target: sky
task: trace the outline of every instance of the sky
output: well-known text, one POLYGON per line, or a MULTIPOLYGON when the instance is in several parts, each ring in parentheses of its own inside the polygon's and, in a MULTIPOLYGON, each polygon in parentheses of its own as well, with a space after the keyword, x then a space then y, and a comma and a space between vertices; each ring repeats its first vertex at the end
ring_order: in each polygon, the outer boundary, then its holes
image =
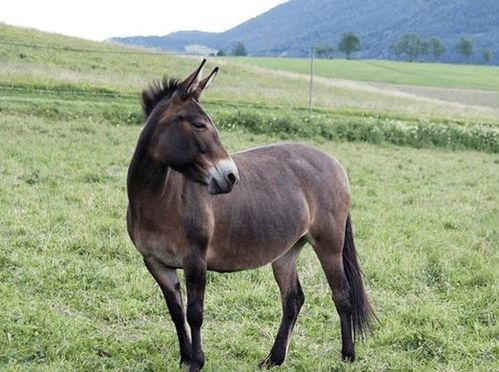
POLYGON ((174 31, 187 30, 193 30, 217 32, 225 31, 282 3, 287 0, 197 0, 139 0, 133 1, 119 0, 1 0, 0 5, 0 21, 12 25, 30 27, 45 31, 53 32, 95 40, 104 40, 110 37, 119 36, 148 35, 164 35, 174 31))

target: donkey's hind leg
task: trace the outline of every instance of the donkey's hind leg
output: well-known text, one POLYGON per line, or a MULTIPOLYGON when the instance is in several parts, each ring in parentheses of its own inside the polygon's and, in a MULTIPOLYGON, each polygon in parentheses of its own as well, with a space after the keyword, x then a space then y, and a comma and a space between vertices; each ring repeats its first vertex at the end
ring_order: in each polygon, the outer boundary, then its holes
POLYGON ((272 263, 273 273, 280 290, 282 302, 282 311, 283 311, 281 323, 273 346, 267 358, 259 364, 259 368, 269 368, 273 366, 281 365, 284 361, 288 350, 290 338, 299 313, 304 301, 304 295, 299 280, 296 268, 296 260, 301 249, 306 241, 300 240, 284 255, 272 263))
POLYGON ((336 223, 338 229, 330 225, 327 233, 314 233, 312 246, 318 257, 325 274, 332 293, 332 298, 340 318, 342 345, 342 358, 347 361, 354 361, 355 357, 355 353, 352 324, 352 306, 350 293, 351 289, 345 273, 343 258, 343 251, 345 234, 344 225, 336 223))

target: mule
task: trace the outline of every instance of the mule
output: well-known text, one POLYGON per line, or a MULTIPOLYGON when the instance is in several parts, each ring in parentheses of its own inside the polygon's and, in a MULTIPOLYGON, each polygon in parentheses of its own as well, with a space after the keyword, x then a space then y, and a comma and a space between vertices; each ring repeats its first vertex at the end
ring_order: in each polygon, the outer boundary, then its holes
POLYGON ((205 79, 200 78, 204 62, 183 81, 165 79, 150 86, 143 91, 143 107, 146 123, 140 135, 128 172, 127 187, 129 202, 127 222, 129 236, 143 257, 145 265, 161 289, 177 332, 180 351, 180 362, 188 365, 191 372, 198 371, 203 367, 205 359, 201 341, 201 331, 207 270, 230 272, 257 268, 270 263, 282 297, 282 320, 270 354, 259 364, 262 369, 282 364, 286 356, 291 334, 304 299, 296 267, 296 260, 305 242, 311 243, 325 273, 340 320, 343 359, 353 361, 355 357, 354 342, 356 334, 361 334, 369 328, 373 314, 364 287, 355 249, 349 212, 350 204, 350 188, 346 173, 339 162, 325 153, 308 146, 296 143, 270 145, 230 155, 221 143, 218 132, 212 120, 199 103, 200 96, 218 72, 218 67, 205 79), (183 306, 177 269, 184 269, 187 294, 187 308, 183 306))

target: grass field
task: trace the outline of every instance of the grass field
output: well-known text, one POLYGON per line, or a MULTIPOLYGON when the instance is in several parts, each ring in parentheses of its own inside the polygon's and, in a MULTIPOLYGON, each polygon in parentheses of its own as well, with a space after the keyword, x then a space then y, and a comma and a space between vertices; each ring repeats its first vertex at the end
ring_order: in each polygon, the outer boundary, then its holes
MULTIPOLYGON (((38 117, 1 115, 2 148, 0 204, 1 248, 0 320, 1 332, 0 363, 7 369, 27 368, 74 369, 162 369, 165 365, 176 366, 177 350, 175 335, 159 292, 127 237, 125 226, 125 171, 140 127, 118 126, 98 117, 86 120, 48 120, 38 117)), ((368 342, 359 346, 359 361, 352 367, 339 362, 339 328, 324 278, 311 251, 306 249, 300 261, 300 269, 307 301, 297 327, 288 362, 282 370, 347 370, 422 369, 491 370, 498 366, 498 285, 497 271, 499 162, 497 156, 473 152, 448 152, 355 144, 321 142, 315 144, 340 158, 348 169, 353 187, 353 215, 359 249, 370 293, 382 323, 368 342)), ((228 275, 210 274, 204 331, 208 362, 206 370, 254 370, 255 363, 269 350, 280 314, 279 296, 268 267, 255 271, 228 275)), ((253 135, 239 132, 223 133, 223 140, 232 151, 275 141, 277 137, 253 135)))
MULTIPOLYGON (((126 169, 141 128, 139 108, 134 90, 163 70, 163 64, 182 74, 190 69, 182 58, 172 57, 131 55, 114 59, 102 53, 95 65, 108 69, 106 73, 93 73, 87 58, 68 53, 53 57, 54 69, 47 68, 48 50, 33 54, 29 67, 17 61, 13 49, 0 49, 0 83, 17 89, 1 91, 0 100, 0 293, 0 370, 179 370, 176 336, 159 291, 127 237, 125 225, 126 198, 125 185, 126 169), (136 64, 148 66, 141 76, 139 67, 126 68, 136 59, 136 64), (53 91, 34 91, 25 87, 50 87, 53 91)), ((369 293, 380 321, 371 336, 358 346, 358 360, 351 366, 340 361, 339 321, 331 301, 327 284, 311 249, 305 248, 298 263, 306 300, 282 371, 376 371, 393 370, 488 371, 499 370, 499 157, 492 151, 451 150, 437 146, 418 149, 408 146, 395 146, 383 140, 376 144, 366 143, 366 138, 329 138, 310 134, 304 107, 286 108, 285 92, 292 96, 302 80, 255 70, 223 60, 224 70, 216 87, 206 94, 208 109, 222 125, 221 138, 231 152, 288 138, 308 142, 338 157, 347 168, 353 189, 353 220, 357 245, 369 293), (263 85, 248 85, 246 90, 261 89, 256 93, 233 88, 232 79, 242 86, 250 75, 263 85), (256 112, 263 121, 242 125, 233 115, 248 121, 256 112), (279 122, 291 117, 290 133, 282 132, 279 122), (258 92, 273 98, 272 104, 259 102, 258 92), (280 84, 277 92, 270 89, 274 82, 280 84), (265 129, 261 123, 268 123, 272 130, 265 129), (236 100, 226 100, 232 93, 236 100)), ((253 371, 271 347, 280 317, 280 298, 269 266, 254 271, 209 275, 203 332, 208 371, 253 371)), ((315 111, 311 119, 336 127, 343 123, 360 123, 372 116, 343 107, 315 111)), ((73 39, 0 26, 0 30, 16 41, 27 39, 57 45, 80 45, 73 39)), ((375 108, 381 121, 398 119, 405 126, 419 119, 406 110, 385 112, 380 104, 375 108)), ((449 121, 436 121, 432 124, 474 126, 481 121, 466 109, 463 122, 449 121)), ((81 48, 96 48, 96 43, 82 44, 81 48)), ((360 105, 372 98, 363 96, 360 105)))
MULTIPOLYGON (((457 65, 426 63, 416 63, 370 60, 338 60, 316 59, 314 63, 314 72, 319 76, 342 79, 399 84, 415 85, 446 88, 481 89, 499 91, 499 67, 468 65, 457 65)), ((276 69, 284 70, 306 74, 310 74, 310 60, 301 58, 270 58, 248 57, 239 57, 235 60, 241 63, 276 69)))
MULTIPOLYGON (((74 91, 127 94, 135 96, 148 83, 166 74, 173 76, 184 76, 199 62, 199 58, 186 58, 162 54, 140 54, 144 51, 38 32, 0 24, 0 59, 0 92, 7 94, 16 89, 46 88, 63 92, 74 91)), ((362 81, 330 79, 327 74, 316 79, 314 91, 314 107, 327 110, 331 113, 346 112, 353 118, 368 115, 392 117, 405 117, 443 121, 499 123, 499 106, 490 102, 499 102, 499 92, 492 97, 486 95, 485 102, 477 98, 479 94, 465 92, 457 102, 434 98, 439 92, 419 94, 406 92, 390 87, 375 87, 362 81)), ((250 64, 255 59, 214 58, 209 60, 208 69, 218 63, 222 69, 207 99, 212 102, 231 102, 243 105, 254 104, 267 106, 300 107, 306 109, 308 102, 309 83, 307 74, 283 73, 287 66, 302 65, 307 67, 307 60, 282 60, 284 64, 276 69, 262 68, 250 64)), ((450 81, 458 81, 460 86, 468 87, 470 81, 487 83, 498 92, 497 67, 469 66, 440 66, 450 81)), ((397 80, 415 74, 410 70, 416 68, 425 69, 427 77, 431 72, 427 64, 405 64, 396 64, 399 70, 397 80)), ((391 82, 390 78, 367 67, 368 75, 362 74, 362 67, 348 75, 353 80, 367 80, 373 76, 385 76, 383 82, 391 82)), ((334 64, 338 63, 349 66, 345 61, 318 61, 326 66, 326 70, 337 71, 334 64)), ((392 62, 375 62, 390 69, 392 62)), ((448 88, 454 85, 441 82, 439 86, 448 88)), ((281 60, 263 59, 266 64, 281 60)), ((351 61, 353 67, 357 64, 363 62, 351 61)), ((440 72, 433 75, 436 80, 440 72)), ((489 95, 495 92, 488 90, 489 95)))

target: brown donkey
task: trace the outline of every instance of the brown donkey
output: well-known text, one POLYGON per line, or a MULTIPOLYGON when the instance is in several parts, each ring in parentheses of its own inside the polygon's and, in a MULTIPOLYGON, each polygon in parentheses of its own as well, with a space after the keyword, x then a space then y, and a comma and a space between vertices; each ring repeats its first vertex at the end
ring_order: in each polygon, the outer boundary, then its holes
POLYGON ((286 355, 291 334, 304 299, 296 268, 296 260, 305 241, 311 244, 325 272, 340 319, 343 359, 354 361, 354 335, 369 329, 372 312, 364 289, 353 240, 349 211, 350 201, 350 187, 345 171, 338 161, 323 152, 301 144, 278 144, 241 152, 231 156, 223 146, 213 122, 199 104, 200 95, 217 73, 218 67, 204 80, 199 80, 204 62, 183 82, 165 79, 143 91, 143 105, 146 121, 129 168, 127 185, 129 201, 127 220, 130 238, 142 255, 147 268, 161 288, 178 335, 182 363, 189 364, 189 371, 198 371, 205 365, 200 332, 203 320, 203 304, 207 270, 226 272, 253 269, 270 263, 282 297, 282 321, 273 346, 267 358, 259 366, 265 368, 282 364, 286 355), (187 310, 183 307, 177 268, 185 271, 187 295, 187 310))

